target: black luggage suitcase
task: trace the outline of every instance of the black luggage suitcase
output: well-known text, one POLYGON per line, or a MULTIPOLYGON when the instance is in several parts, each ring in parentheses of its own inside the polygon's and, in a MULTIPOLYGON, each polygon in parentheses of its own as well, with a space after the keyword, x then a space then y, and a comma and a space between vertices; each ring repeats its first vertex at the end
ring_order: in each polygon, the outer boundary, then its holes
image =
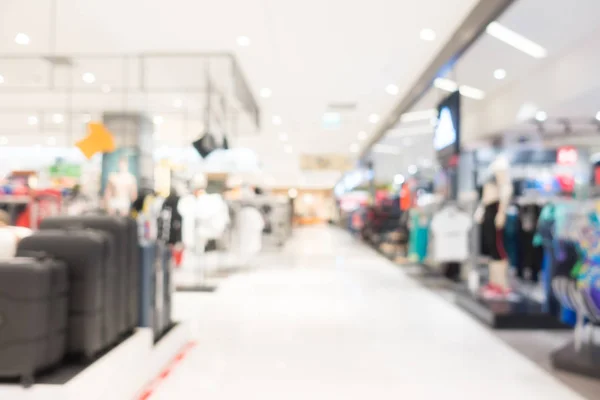
POLYGON ((25 255, 32 251, 42 251, 66 263, 69 272, 70 290, 67 335, 67 354, 72 355, 83 355, 89 360, 117 340, 118 333, 116 324, 112 315, 117 304, 110 304, 114 297, 113 287, 117 280, 116 269, 112 257, 114 244, 111 237, 104 232, 93 230, 77 230, 45 230, 39 231, 21 241, 18 247, 18 255, 25 255))
POLYGON ((140 270, 139 266, 140 262, 139 256, 140 248, 139 244, 138 227, 137 221, 132 218, 124 218, 126 224, 128 229, 128 233, 129 242, 126 247, 127 253, 127 264, 129 268, 129 275, 128 280, 129 284, 128 321, 128 325, 129 329, 133 329, 136 327, 140 326, 139 304, 141 300, 141 285, 140 270))
POLYGON ((43 220, 39 228, 43 230, 54 229, 70 230, 68 229, 89 229, 96 230, 107 233, 112 237, 114 245, 113 259, 117 273, 115 274, 117 278, 112 289, 113 291, 112 307, 113 311, 112 316, 116 321, 117 333, 121 336, 130 330, 130 326, 128 322, 129 306, 129 273, 131 268, 128 265, 128 251, 127 246, 129 245, 127 224, 123 218, 117 217, 94 215, 84 215, 82 216, 50 217, 43 220))
POLYGON ((69 285, 67 266, 62 262, 46 258, 21 257, 9 260, 0 261, 0 378, 21 378, 23 384, 27 386, 33 383, 33 378, 36 372, 56 365, 63 359, 65 352, 69 285))

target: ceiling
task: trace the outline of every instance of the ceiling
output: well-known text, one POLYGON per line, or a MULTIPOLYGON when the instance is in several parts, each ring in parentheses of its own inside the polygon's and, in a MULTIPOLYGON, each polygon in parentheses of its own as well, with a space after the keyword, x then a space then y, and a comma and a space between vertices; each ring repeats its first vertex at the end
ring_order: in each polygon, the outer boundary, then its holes
MULTIPOLYGON (((563 2, 550 2, 546 0, 519 0, 497 20, 504 26, 539 44, 547 50, 547 57, 542 59, 534 58, 485 33, 481 36, 443 77, 481 90, 486 94, 484 100, 475 100, 462 96, 463 145, 476 145, 479 141, 501 133, 516 134, 536 132, 539 128, 529 120, 523 123, 518 121, 518 113, 527 105, 531 106, 529 118, 533 118, 538 110, 547 112, 546 130, 558 133, 550 139, 552 143, 587 144, 600 144, 598 128, 590 124, 600 107, 600 84, 597 80, 594 68, 600 64, 600 34, 596 17, 600 12, 600 2, 593 0, 583 0, 569 3, 567 18, 563 2), (555 122, 561 118, 571 118, 576 122, 574 129, 586 134, 576 140, 563 134, 563 127, 555 122), (504 69, 507 76, 503 79, 495 79, 494 72, 498 69, 504 69), (495 118, 502 123, 490 125, 485 122, 495 118), (578 52, 582 54, 578 59, 572 55, 578 52)), ((418 160, 431 156, 431 141, 428 149, 403 145, 401 141, 397 143, 401 151, 396 156, 372 154, 376 165, 381 162, 380 174, 389 177, 397 173, 406 174, 408 165, 418 165, 418 160)), ((409 112, 417 112, 434 109, 448 93, 433 86, 409 112)), ((415 134, 410 128, 416 124, 421 127, 424 137, 432 138, 427 121, 406 123, 400 122, 386 136, 381 143, 389 142, 389 137, 415 134)))
MULTIPOLYGON (((262 109, 262 128, 257 132, 249 124, 238 130, 236 145, 249 147, 257 152, 271 181, 278 185, 333 186, 339 174, 304 174, 299 170, 297 156, 302 153, 327 152, 355 155, 349 149, 357 140, 358 131, 371 131, 370 114, 382 114, 408 89, 475 4, 477 0, 420 0, 350 2, 339 0, 297 2, 289 0, 224 0, 217 2, 202 0, 108 0, 98 1, 56 0, 56 32, 52 29, 52 0, 5 0, 0 3, 0 54, 109 54, 152 52, 196 52, 223 51, 235 54, 262 109), (355 106, 330 118, 328 126, 324 125, 323 117, 331 103, 349 103, 355 106), (421 40, 420 32, 425 28, 433 29, 437 35, 434 41, 421 40), (19 32, 26 33, 31 40, 27 46, 15 43, 15 37, 19 32), (397 93, 386 94, 388 84, 397 85, 397 93), (270 88, 270 98, 260 98, 262 88, 270 88), (287 133, 288 142, 284 144, 279 138, 281 133, 287 133), (236 42, 242 36, 248 46, 241 46, 236 42), (273 116, 280 117, 281 124, 273 125, 273 116)), ((106 94, 99 92, 68 99, 46 94, 0 95, 0 106, 61 108, 72 102, 71 107, 120 109, 138 107, 152 115, 160 113, 164 120, 157 137, 162 145, 182 144, 202 130, 203 99, 196 95, 171 93, 125 101, 122 95, 106 94), (189 110, 187 121, 182 122, 182 109, 189 110)), ((85 72, 92 72, 97 79, 92 87, 99 88, 124 74, 121 64, 104 60, 77 64, 76 79, 85 72)), ((181 87, 203 79, 191 64, 182 66, 161 66, 152 79, 181 87)), ((40 78, 35 72, 38 66, 16 63, 0 65, 0 75, 6 76, 4 86, 10 85, 9 76, 21 75, 19 84, 35 85, 40 78)), ((47 145, 47 138, 34 131, 27 135, 19 134, 10 139, 28 145, 47 145)), ((8 133, 0 127, 0 136, 25 131, 28 116, 12 115, 8 133)), ((65 145, 73 138, 64 134, 72 129, 53 126, 42 133, 47 136, 65 137, 65 145)), ((64 125, 75 124, 79 133, 84 122, 65 121, 64 125)), ((213 67, 215 75, 223 70, 213 67)))

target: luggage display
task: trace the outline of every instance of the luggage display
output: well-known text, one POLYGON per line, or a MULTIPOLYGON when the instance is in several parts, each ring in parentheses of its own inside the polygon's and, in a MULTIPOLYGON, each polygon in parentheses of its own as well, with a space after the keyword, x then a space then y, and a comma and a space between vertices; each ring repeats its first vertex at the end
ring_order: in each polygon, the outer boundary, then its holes
POLYGON ((136 220, 132 218, 123 218, 128 229, 128 235, 129 239, 126 247, 127 253, 127 264, 129 268, 129 288, 128 290, 130 294, 128 305, 128 325, 130 329, 140 326, 140 315, 139 311, 140 295, 140 283, 139 254, 139 246, 138 225, 136 220))
POLYGON ((32 251, 42 251, 64 262, 68 269, 70 285, 67 336, 67 354, 72 355, 82 355, 90 359, 117 340, 118 336, 117 324, 114 315, 120 305, 115 301, 114 288, 118 288, 117 273, 112 257, 114 250, 114 243, 109 235, 101 231, 72 229, 74 230, 41 230, 22 240, 19 244, 17 254, 25 256, 32 251))
POLYGON ((65 352, 67 316, 68 312, 68 274, 66 265, 59 261, 43 258, 22 257, 0 262, 0 378, 21 378, 23 384, 27 386, 32 384, 35 373, 58 364, 64 356, 65 352))
POLYGON ((66 230, 73 229, 89 229, 96 230, 107 233, 112 237, 114 245, 113 261, 116 269, 116 284, 113 288, 113 300, 116 305, 113 316, 116 320, 117 331, 119 335, 123 335, 134 328, 130 325, 129 306, 130 296, 137 296, 137 292, 130 292, 130 277, 133 267, 128 265, 130 240, 126 219, 117 217, 94 215, 82 215, 84 216, 62 217, 52 217, 44 219, 40 225, 41 230, 56 229, 66 230))

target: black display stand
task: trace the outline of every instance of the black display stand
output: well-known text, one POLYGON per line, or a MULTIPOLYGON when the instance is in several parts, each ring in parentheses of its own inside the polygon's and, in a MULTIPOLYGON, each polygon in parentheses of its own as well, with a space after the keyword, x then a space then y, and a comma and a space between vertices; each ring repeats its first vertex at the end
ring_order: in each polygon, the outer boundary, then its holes
POLYGON ((587 344, 583 345, 580 351, 576 351, 574 342, 571 342, 567 345, 551 354, 551 359, 553 367, 557 369, 598 379, 600 379, 600 347, 587 344))
POLYGON ((460 288, 456 294, 456 301, 457 305, 474 316, 482 322, 494 329, 517 329, 540 330, 568 330, 572 328, 564 324, 556 317, 544 311, 541 303, 525 295, 520 294, 520 300, 514 301, 495 299, 490 299, 476 298, 465 288, 460 288))

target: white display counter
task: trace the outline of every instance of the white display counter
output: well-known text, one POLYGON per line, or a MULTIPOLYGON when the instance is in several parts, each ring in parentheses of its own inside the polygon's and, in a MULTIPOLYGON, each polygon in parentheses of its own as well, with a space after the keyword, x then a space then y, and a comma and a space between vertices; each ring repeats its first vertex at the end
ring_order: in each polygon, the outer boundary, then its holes
MULTIPOLYGON (((140 328, 132 336, 64 383, 45 383, 54 378, 41 376, 39 383, 27 389, 15 384, 0 384, 0 399, 21 400, 118 400, 136 399, 165 367, 192 339, 189 324, 182 323, 173 328, 158 343, 154 344, 152 330, 148 328, 140 328)), ((57 370, 53 375, 61 374, 61 370, 57 370)))

